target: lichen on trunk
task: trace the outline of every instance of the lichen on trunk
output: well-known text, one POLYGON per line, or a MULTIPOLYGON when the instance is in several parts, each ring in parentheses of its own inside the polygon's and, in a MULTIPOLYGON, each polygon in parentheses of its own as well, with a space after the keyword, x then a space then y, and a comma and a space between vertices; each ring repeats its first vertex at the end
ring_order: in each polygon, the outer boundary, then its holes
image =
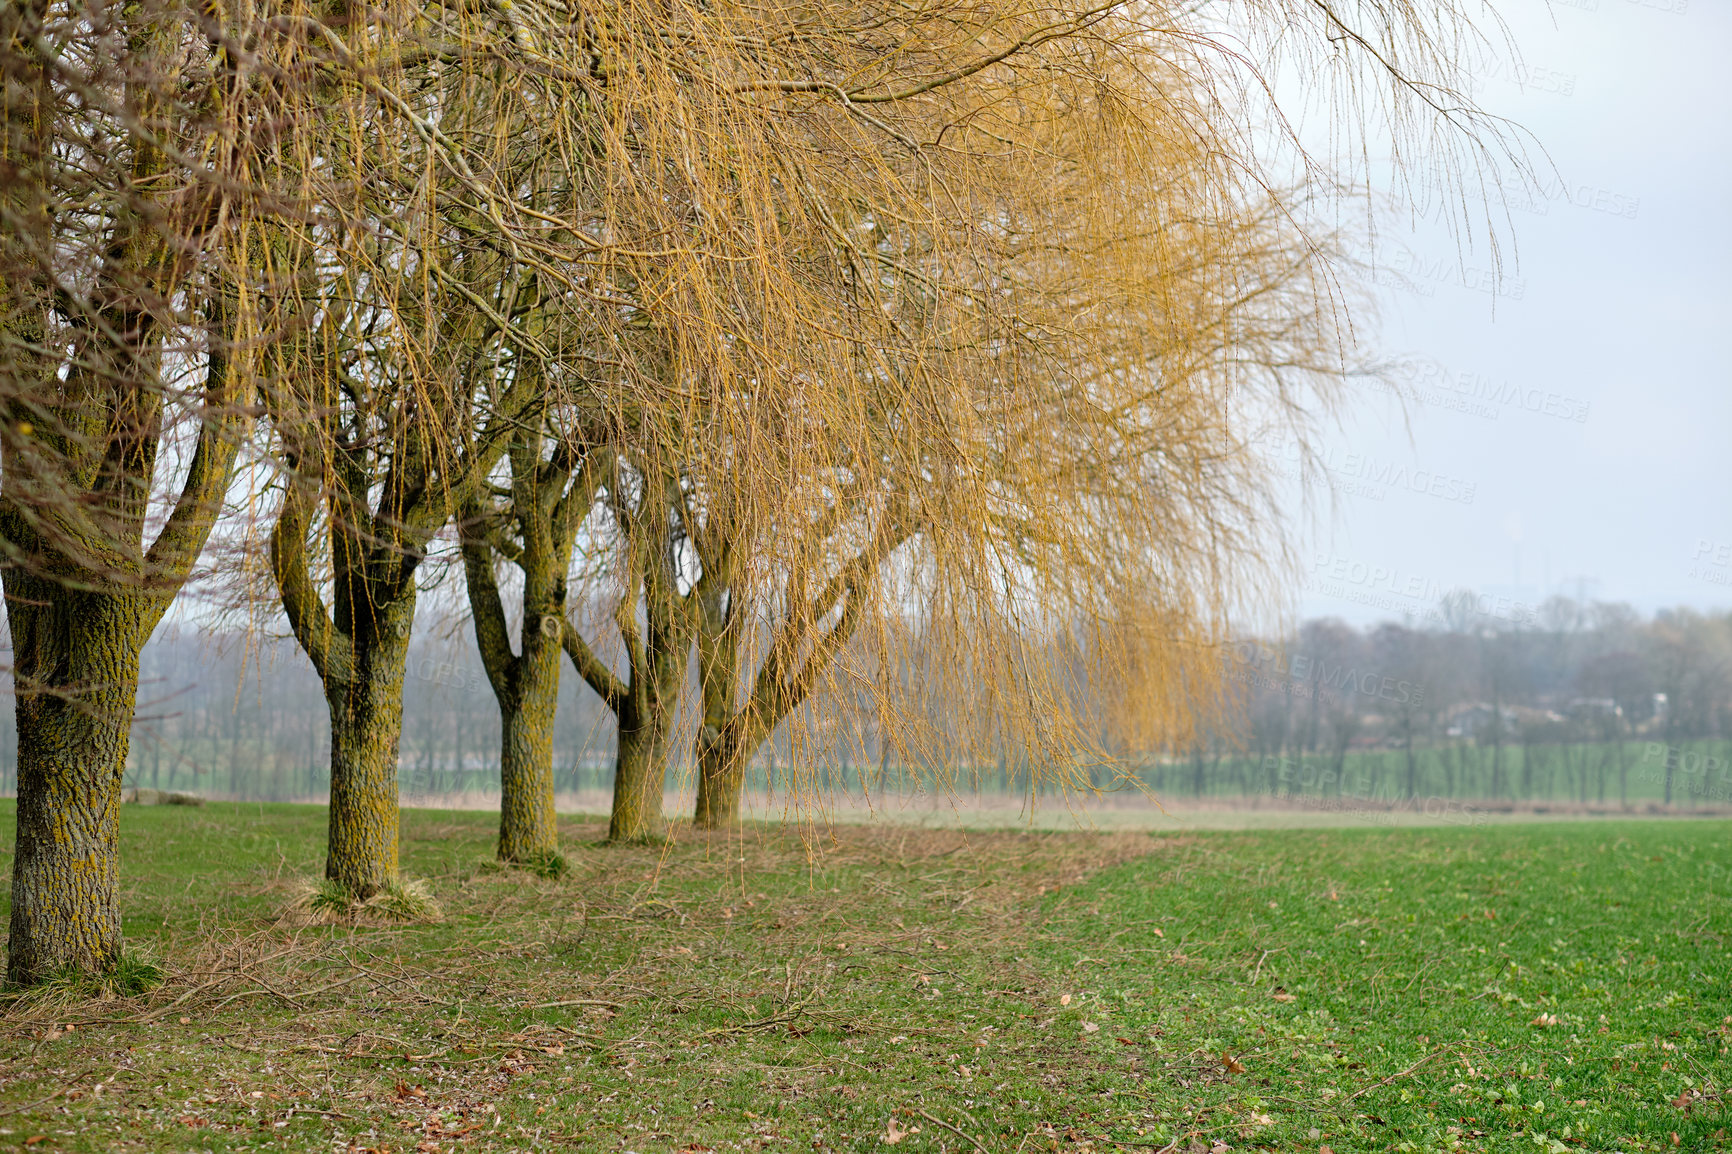
POLYGON ((119 867, 118 820, 123 773, 136 697, 140 647, 154 608, 142 595, 65 590, 41 579, 10 572, 6 579, 8 613, 20 689, 17 698, 18 776, 17 838, 13 865, 8 980, 25 986, 57 973, 99 974, 112 970, 121 956, 121 927, 116 897, 119 867))
POLYGON ((593 507, 609 458, 602 451, 539 430, 519 432, 507 452, 511 474, 510 501, 505 507, 473 498, 461 509, 458 520, 472 621, 480 654, 501 713, 501 817, 497 851, 500 861, 527 864, 546 872, 562 870, 554 798, 552 739, 559 690, 562 635, 569 627, 565 620, 567 579, 576 531, 593 507), (523 578, 519 643, 514 653, 494 566, 501 557, 512 557, 523 578))
POLYGON ((657 716, 640 719, 629 716, 635 712, 628 708, 627 717, 621 719, 617 737, 614 788, 608 839, 617 842, 643 842, 665 837, 665 819, 663 811, 663 795, 667 741, 667 719, 657 716))
POLYGON ((329 830, 326 876, 363 901, 397 882, 399 847, 399 791, 398 758, 410 623, 413 619, 415 599, 412 584, 407 595, 382 613, 383 629, 362 631, 354 640, 352 676, 326 678, 326 693, 331 723, 329 830))
POLYGON ((591 648, 578 628, 568 623, 563 633, 564 649, 578 672, 616 716, 617 730, 614 792, 609 839, 613 841, 646 841, 664 836, 663 797, 667 753, 677 700, 686 678, 696 621, 694 588, 686 587, 681 570, 680 544, 686 537, 683 502, 674 473, 635 462, 616 459, 606 504, 622 536, 621 595, 613 615, 626 656, 626 675, 620 678, 591 648))
POLYGON ((517 696, 509 709, 502 702, 501 813, 497 855, 502 862, 545 863, 560 852, 552 767, 553 731, 557 703, 560 650, 554 645, 538 646, 531 663, 535 672, 523 674, 517 696))

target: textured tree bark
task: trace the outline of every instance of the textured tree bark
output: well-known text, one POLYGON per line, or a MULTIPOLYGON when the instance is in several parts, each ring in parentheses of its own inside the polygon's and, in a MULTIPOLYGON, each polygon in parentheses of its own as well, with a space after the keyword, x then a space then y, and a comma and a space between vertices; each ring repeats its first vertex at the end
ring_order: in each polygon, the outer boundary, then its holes
POLYGON ((564 442, 554 443, 550 459, 542 459, 546 434, 524 432, 515 437, 508 452, 512 474, 511 505, 504 511, 478 499, 465 503, 459 514, 466 584, 478 648, 502 716, 501 809, 498 857, 503 861, 557 867, 560 863, 552 759, 552 737, 559 690, 561 653, 566 646, 566 581, 577 528, 592 509, 611 456, 564 442), (523 578, 521 626, 518 651, 513 653, 503 602, 495 576, 496 553, 511 552, 523 578), (514 532, 518 548, 501 550, 500 531, 514 532))
POLYGON ((18 801, 8 963, 8 980, 26 986, 58 972, 100 973, 112 970, 121 953, 121 928, 116 896, 119 860, 118 819, 122 779, 136 697, 140 649, 160 611, 146 595, 69 591, 42 579, 10 571, 4 578, 17 677, 18 801))
MULTIPOLYGON (((13 645, 18 751, 18 802, 8 969, 10 980, 28 985, 57 972, 99 974, 113 970, 122 950, 115 892, 118 870, 118 804, 136 698, 140 651, 191 570, 220 508, 244 419, 228 403, 250 399, 248 389, 234 390, 225 357, 211 353, 198 441, 173 508, 147 550, 143 546, 145 514, 161 427, 161 399, 131 377, 119 376, 66 404, 128 419, 53 456, 7 446, 5 485, 0 492, 0 538, 14 564, 2 573, 13 645), (106 490, 91 482, 103 457, 117 480, 106 490), (106 514, 88 522, 68 513, 74 507, 106 514), (48 489, 58 489, 64 504, 36 503, 48 489), (48 537, 39 527, 57 520, 61 525, 48 537)), ((76 369, 67 375, 66 392, 85 388, 76 369)), ((133 359, 148 364, 148 346, 133 359)))
POLYGON ((738 824, 746 760, 736 733, 735 704, 739 674, 739 633, 731 613, 730 590, 722 583, 710 584, 706 578, 697 588, 697 653, 703 724, 697 743, 697 793, 693 824, 700 829, 722 829, 738 824))
POLYGON ((608 840, 616 842, 643 842, 665 837, 663 798, 668 727, 671 723, 670 711, 655 709, 641 710, 628 705, 619 715, 614 792, 608 840))
POLYGON ((707 723, 698 745, 698 778, 694 822, 696 828, 710 830, 726 829, 739 824, 746 759, 738 753, 739 744, 726 742, 722 730, 714 729, 707 723))
POLYGON ((382 607, 379 630, 363 630, 354 639, 352 676, 326 678, 326 691, 331 723, 331 778, 326 875, 362 900, 397 882, 399 853, 399 785, 398 760, 407 654, 415 603, 412 582, 408 594, 382 607))
POLYGON ((515 691, 509 709, 502 699, 501 817, 497 856, 504 861, 527 862, 559 853, 552 761, 553 730, 558 696, 561 654, 557 627, 548 641, 540 628, 524 631, 524 653, 518 661, 515 691))

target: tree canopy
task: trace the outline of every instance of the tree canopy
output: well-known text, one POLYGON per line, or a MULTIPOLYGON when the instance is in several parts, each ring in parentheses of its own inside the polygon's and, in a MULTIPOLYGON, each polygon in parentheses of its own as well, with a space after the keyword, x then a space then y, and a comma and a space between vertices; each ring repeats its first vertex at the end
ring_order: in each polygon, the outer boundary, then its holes
POLYGON ((188 577, 229 496, 239 521, 271 525, 258 565, 322 684, 332 724, 329 879, 357 899, 398 887, 396 819, 404 676, 426 556, 457 540, 512 763, 499 852, 513 861, 553 854, 548 726, 562 651, 620 718, 614 837, 656 837, 676 703, 696 662, 702 825, 734 821, 743 759, 813 700, 870 713, 910 748, 1018 742, 1057 780, 1103 750, 1077 686, 1115 685, 1119 727, 1149 744, 1184 742, 1219 694, 1220 664, 1208 658, 1252 587, 1288 555, 1258 438, 1277 425, 1305 445, 1340 402, 1354 354, 1355 298, 1332 210, 1338 165, 1392 140, 1399 165, 1438 165, 1460 181, 1511 139, 1462 96, 1463 48, 1481 33, 1453 6, 1272 0, 1205 8, 1165 3, 689 3, 631 0, 580 10, 556 1, 205 6, 27 0, 4 14, 4 430, 0 434, 0 542, 20 683, 20 837, 9 966, 16 980, 116 963, 115 811, 142 644, 188 577), (1297 62, 1336 135, 1327 156, 1307 147, 1273 95, 1297 62), (609 605, 603 624, 568 613, 568 581, 609 605))

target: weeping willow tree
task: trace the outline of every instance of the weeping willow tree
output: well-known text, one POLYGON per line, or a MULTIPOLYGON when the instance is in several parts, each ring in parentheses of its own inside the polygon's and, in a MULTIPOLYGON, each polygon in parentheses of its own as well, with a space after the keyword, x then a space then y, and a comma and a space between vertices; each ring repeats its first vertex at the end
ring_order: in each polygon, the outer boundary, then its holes
POLYGON ((0 71, 5 121, 0 157, 0 559, 13 647, 18 743, 18 809, 7 970, 11 981, 28 984, 54 973, 109 974, 121 959, 117 818, 142 648, 188 578, 219 514, 252 413, 259 348, 273 324, 254 284, 275 178, 251 139, 265 110, 265 94, 221 23, 168 2, 86 6, 27 0, 0 9, 0 71))
MULTIPOLYGON (((1313 191, 1275 184, 1251 134, 1237 130, 1247 93, 1229 88, 1235 66, 1192 14, 1152 5, 1116 5, 1080 13, 1042 9, 874 11, 870 27, 819 7, 794 20, 801 42, 777 82, 741 86, 776 95, 765 112, 783 127, 777 158, 815 224, 810 328, 851 339, 839 357, 811 356, 810 338, 764 371, 823 380, 823 396, 787 415, 777 437, 695 436, 690 528, 697 557, 699 696, 697 825, 735 821, 745 764, 781 722, 821 691, 830 707, 850 700, 913 761, 943 767, 980 756, 959 734, 1030 748, 1045 774, 1076 785, 1081 767, 1102 758, 1096 699, 1113 685, 1112 727, 1148 747, 1182 743, 1219 694, 1218 663, 1209 655, 1240 595, 1287 558, 1268 466, 1254 447, 1272 425, 1305 446, 1339 400, 1352 357, 1343 253, 1330 233, 1310 227, 1313 191), (885 675, 918 648, 919 679, 885 675), (785 480, 768 501, 761 476, 785 480)), ((1392 94, 1385 111, 1394 133, 1440 132, 1444 164, 1471 164, 1499 130, 1456 101, 1440 45, 1469 30, 1401 5, 1357 8, 1353 24, 1331 10, 1249 6, 1244 19, 1316 45, 1351 45, 1371 72, 1343 77, 1349 94, 1392 94)))
MULTIPOLYGON (((1214 691, 1206 649, 1226 626, 1233 594, 1282 554, 1270 479, 1253 443, 1258 427, 1273 420, 1306 434, 1319 406, 1332 405, 1345 361, 1322 247, 1302 233, 1270 198, 1234 187, 1232 172, 1175 137, 1106 115, 1093 142, 1071 125, 1032 146, 995 189, 977 178, 977 220, 989 231, 940 266, 927 230, 885 225, 869 211, 860 263, 897 270, 867 278, 859 315, 898 323, 875 341, 859 376, 886 386, 846 422, 872 439, 824 425, 801 434, 849 450, 812 474, 794 516, 762 517, 735 493, 719 495, 697 541, 704 568, 728 593, 706 601, 698 647, 704 725, 697 738, 699 826, 734 821, 745 762, 777 727, 820 690, 834 703, 866 685, 875 726, 901 743, 905 760, 941 765, 981 755, 950 737, 992 731, 996 743, 1026 746, 1055 776, 1098 755, 1084 725, 1103 679, 1117 682, 1127 723, 1155 742, 1181 739, 1214 691), (923 676, 908 684, 882 676, 914 648, 923 653, 923 676), (943 728, 923 733, 917 719, 938 716, 943 728)), ((1004 140, 1016 126, 992 125, 990 137, 1004 140)))
POLYGON ((330 877, 358 896, 396 879, 396 766, 404 661, 423 560, 458 511, 492 492, 512 454, 563 469, 549 415, 570 408, 623 468, 596 493, 637 520, 618 553, 619 624, 649 619, 649 598, 679 598, 720 676, 705 778, 726 785, 740 756, 861 637, 881 671, 913 635, 954 647, 949 705, 996 701, 1057 754, 1078 738, 1062 663, 1028 656, 1069 649, 1104 670, 1143 671, 1153 703, 1181 701, 1177 637, 1211 637, 1243 565, 1271 556, 1252 477, 1210 454, 1237 452, 1239 409, 1260 396, 1298 415, 1272 359, 1247 393, 1232 364, 1249 331, 1311 354, 1328 345, 1323 292, 1289 313, 1236 300, 1316 282, 1290 232, 1241 250, 1224 237, 1284 219, 1257 155, 1262 87, 1289 59, 1338 80, 1331 121, 1352 141, 1387 123, 1408 167, 1435 159, 1458 174, 1503 136, 1454 94, 1471 28, 1452 5, 1253 0, 1207 13, 1161 4, 754 5, 635 0, 578 10, 559 4, 289 2, 230 6, 21 0, 0 12, 5 94, 0 541, 19 682, 20 792, 10 974, 109 970, 119 955, 114 817, 141 644, 187 578, 217 515, 247 423, 262 411, 278 475, 269 554, 285 617, 324 681, 333 726, 330 877), (1171 523, 1144 511, 1136 478, 1161 482, 1171 523), (1196 432, 1194 453, 1161 441, 1196 432))
MULTIPOLYGON (((589 138, 608 179, 598 236, 649 222, 678 244, 621 246, 585 272, 630 310, 636 333, 607 335, 604 394, 634 373, 662 394, 654 412, 614 410, 630 451, 600 505, 609 530, 586 542, 609 614, 563 634, 574 665, 620 720, 613 836, 654 836, 676 697, 694 639, 700 669, 699 825, 734 819, 744 764, 772 730, 827 682, 888 686, 873 670, 914 642, 945 657, 920 687, 955 715, 992 714, 999 738, 1034 744, 1057 774, 1087 758, 1075 686, 1114 678, 1143 712, 1116 720, 1151 741, 1180 740, 1212 693, 1214 661, 1194 659, 1224 630, 1232 590, 1283 556, 1266 474, 1251 445, 1274 422, 1306 442, 1336 395, 1349 357, 1330 244, 1302 227, 1306 192, 1275 188, 1242 114, 1263 72, 1195 15, 1159 5, 886 7, 813 4, 790 8, 615 6, 587 16, 569 42, 553 9, 514 8, 542 52, 574 45, 589 58, 583 111, 605 126, 589 138), (868 623, 873 660, 836 667, 868 623), (656 348, 654 369, 626 350, 656 348), (597 654, 623 653, 619 673, 597 654)), ((1450 53, 1472 28, 1410 7, 1256 4, 1238 14, 1272 45, 1320 48, 1361 122, 1381 117, 1403 141, 1431 134, 1435 160, 1460 165, 1502 138, 1453 93, 1450 53)), ((878 696, 879 723, 912 744, 919 709, 878 696)), ((469 566, 491 603, 492 567, 469 566)))
POLYGON ((507 454, 509 483, 499 494, 476 493, 459 509, 459 529, 472 622, 483 665, 501 712, 501 820, 497 852, 500 860, 528 865, 550 875, 564 872, 554 805, 552 743, 562 654, 567 642, 567 578, 577 537, 612 466, 618 469, 612 454, 578 430, 559 427, 555 413, 540 423, 530 421, 513 437, 507 454), (499 560, 507 558, 521 571, 518 643, 513 647, 506 603, 495 571, 499 560))
MULTIPOLYGON (((360 899, 397 885, 398 761, 405 668, 424 559, 457 511, 474 508, 500 462, 540 458, 543 425, 561 397, 584 388, 567 366, 582 316, 556 320, 584 290, 574 272, 599 246, 569 223, 591 182, 580 125, 565 115, 563 71, 522 72, 526 60, 542 60, 507 10, 451 8, 434 14, 390 6, 350 14, 340 30, 309 12, 297 28, 306 67, 331 78, 298 110, 295 164, 307 213, 292 237, 291 275, 305 325, 282 348, 263 398, 285 473, 268 555, 288 624, 325 685, 332 732, 327 878, 360 899)), ((510 671, 489 665, 501 694, 520 697, 549 664, 532 653, 510 671)), ((550 796, 540 806, 513 790, 511 806, 544 823, 551 819, 550 796)), ((547 746, 547 735, 519 725, 508 736, 533 752, 547 746)), ((546 613, 564 616, 558 590, 536 588, 546 613)), ((485 651, 496 656, 493 618, 479 614, 485 651)), ((525 490, 525 517, 541 489, 525 490)))

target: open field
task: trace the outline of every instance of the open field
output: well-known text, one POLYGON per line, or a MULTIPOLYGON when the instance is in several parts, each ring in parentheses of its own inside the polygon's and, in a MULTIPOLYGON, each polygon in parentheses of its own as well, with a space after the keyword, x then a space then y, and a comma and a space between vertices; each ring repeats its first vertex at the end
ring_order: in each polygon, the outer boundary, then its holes
POLYGON ((1623 1151, 1732 1149, 1724 1092, 1732 1079, 1732 825, 1722 821, 1610 821, 1400 829, 1049 833, 846 827, 798 833, 765 827, 658 848, 605 848, 599 820, 566 821, 571 874, 557 881, 491 867, 492 816, 476 812, 406 811, 402 863, 445 907, 440 925, 314 924, 294 901, 322 860, 323 811, 298 806, 127 807, 123 851, 127 932, 166 964, 168 982, 147 995, 94 1003, 64 992, 9 1001, 0 1020, 0 1149, 389 1151, 594 1150, 1038 1151, 1043 1150, 1623 1151))
MULTIPOLYGON (((1616 742, 1507 745, 1500 754, 1472 741, 1432 744, 1416 749, 1413 794, 1437 807, 1572 806, 1602 810, 1665 804, 1668 761, 1672 767, 1672 807, 1732 811, 1732 741, 1700 739, 1668 744, 1643 735, 1616 742)), ((1340 753, 1210 756, 1201 766, 1185 757, 1148 763, 1137 769, 1142 786, 1166 800, 1201 805, 1257 799, 1265 804, 1322 807, 1357 802, 1376 807, 1408 798, 1405 756, 1400 750, 1353 750, 1340 753)), ((328 784, 323 751, 314 745, 299 763, 287 761, 278 736, 266 731, 247 741, 210 739, 169 741, 141 722, 126 784, 246 800, 312 801, 323 797, 328 784)), ((930 797, 937 774, 930 769, 880 764, 856 751, 843 757, 833 753, 805 759, 797 770, 785 758, 775 770, 760 762, 748 768, 749 791, 785 794, 793 781, 814 794, 930 797)), ((466 797, 497 805, 499 779, 497 718, 482 717, 461 756, 467 768, 423 765, 406 758, 399 775, 403 794, 435 808, 466 797)), ((605 811, 611 794, 613 751, 585 729, 584 743, 556 758, 556 788, 563 801, 589 812, 605 811)), ((953 773, 956 789, 1015 807, 1026 793, 1027 771, 988 763, 953 773)), ((0 793, 9 793, 16 784, 6 720, 0 716, 0 793)), ((671 812, 688 810, 694 770, 688 761, 669 770, 670 793, 686 799, 671 812)), ((1096 784, 1107 787, 1115 774, 1101 767, 1096 784)), ((494 709, 490 692, 478 686, 487 710, 494 709)), ((690 735, 681 735, 675 746, 689 745, 690 735)), ((233 706, 233 688, 221 700, 233 706)))
MULTIPOLYGON (((1198 798, 1125 788, 1096 795, 1044 793, 1031 808, 1028 796, 989 790, 948 793, 930 790, 896 792, 812 791, 798 799, 752 791, 743 797, 742 812, 751 820, 779 823, 816 819, 826 823, 907 825, 937 829, 1080 831, 1127 830, 1178 833, 1200 830, 1286 829, 1291 828, 1477 826, 1497 823, 1669 817, 1732 818, 1732 806, 1689 802, 1666 807, 1655 799, 1632 804, 1425 798, 1411 800, 1346 796, 1215 795, 1198 798)), ((500 797, 497 789, 407 796, 407 803, 426 809, 498 811, 500 797)), ((611 794, 595 790, 557 794, 558 811, 575 817, 607 811, 611 794)), ((665 794, 666 813, 691 813, 693 792, 674 788, 665 794)))

